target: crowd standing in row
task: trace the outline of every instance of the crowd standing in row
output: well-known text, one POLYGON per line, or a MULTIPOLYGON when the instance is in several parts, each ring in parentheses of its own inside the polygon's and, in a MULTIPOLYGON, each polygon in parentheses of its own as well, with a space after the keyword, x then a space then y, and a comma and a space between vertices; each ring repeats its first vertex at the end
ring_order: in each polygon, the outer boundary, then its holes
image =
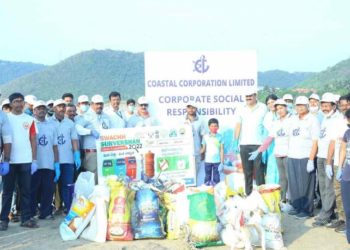
MULTIPOLYGON (((309 96, 299 96, 294 100, 292 95, 288 94, 279 99, 274 95, 267 96, 265 104, 258 102, 256 92, 246 94, 246 103, 238 110, 233 141, 233 150, 241 156, 245 180, 245 189, 247 196, 252 192, 254 179, 257 185, 278 182, 281 186, 282 207, 288 208, 288 213, 299 219, 314 217, 314 200, 319 195, 323 207, 312 225, 317 226, 326 226, 342 233, 347 232, 347 238, 350 243, 350 196, 345 196, 350 190, 350 106, 350 95, 340 97, 330 93, 323 94, 321 99, 316 93, 309 96)), ((0 114, 0 127, 2 142, 2 161, 0 167, 3 188, 0 221, 0 230, 7 230, 10 219, 16 220, 16 212, 20 211, 21 227, 38 228, 37 219, 53 219, 53 211, 67 213, 72 200, 71 189, 77 174, 81 171, 90 171, 94 173, 97 181, 97 160, 96 141, 103 129, 153 126, 158 124, 157 120, 148 110, 149 103, 146 97, 140 97, 137 102, 132 99, 127 100, 127 110, 120 109, 121 95, 117 92, 110 92, 108 106, 104 107, 105 99, 100 95, 95 95, 90 99, 85 95, 79 96, 75 106, 73 94, 66 93, 58 100, 41 101, 30 95, 25 97, 19 93, 14 93, 3 102, 0 114), (54 196, 54 208, 52 204, 54 196)), ((204 152, 205 185, 214 185, 220 181, 218 170, 224 162, 222 137, 219 133, 219 120, 212 118, 206 127, 197 111, 197 103, 188 103, 185 123, 192 125, 193 134, 196 171, 200 169, 204 152)))

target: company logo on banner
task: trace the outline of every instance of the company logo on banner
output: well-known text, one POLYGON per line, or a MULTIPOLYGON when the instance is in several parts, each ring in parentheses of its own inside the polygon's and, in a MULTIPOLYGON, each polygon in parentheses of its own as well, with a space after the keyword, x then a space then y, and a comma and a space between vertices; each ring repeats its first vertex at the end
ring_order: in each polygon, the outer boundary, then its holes
MULTIPOLYGON (((190 104, 196 106, 200 116, 206 120, 210 118, 218 118, 220 125, 220 133, 224 132, 228 142, 232 142, 232 131, 235 125, 237 108, 245 102, 245 95, 253 93, 257 91, 257 60, 255 51, 229 51, 225 52, 145 52, 145 87, 146 95, 152 102, 150 108, 151 112, 156 115, 160 122, 165 125, 172 124, 181 123, 185 120, 186 112, 186 106, 190 104)), ((228 143, 225 144, 225 152, 227 148, 228 143)))

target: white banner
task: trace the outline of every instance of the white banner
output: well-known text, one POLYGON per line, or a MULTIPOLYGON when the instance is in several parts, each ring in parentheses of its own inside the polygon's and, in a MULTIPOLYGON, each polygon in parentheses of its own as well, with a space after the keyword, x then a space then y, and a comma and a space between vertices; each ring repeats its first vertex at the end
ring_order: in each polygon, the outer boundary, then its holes
POLYGON ((228 153, 232 139, 232 132, 235 122, 235 115, 237 107, 244 103, 246 94, 250 94, 257 91, 257 59, 255 51, 229 51, 225 52, 145 52, 145 89, 146 95, 152 103, 150 107, 151 113, 156 115, 162 124, 176 124, 184 122, 186 114, 186 108, 187 104, 194 104, 198 109, 198 114, 206 119, 211 118, 218 118, 220 125, 220 132, 225 134, 225 152, 228 153))
POLYGON ((98 183, 103 185, 106 177, 111 175, 122 176, 129 176, 130 178, 139 180, 144 174, 148 177, 156 177, 160 174, 171 179, 182 179, 187 186, 196 186, 196 176, 194 163, 193 140, 191 127, 187 125, 182 126, 162 127, 145 127, 118 129, 103 130, 100 138, 96 143, 97 148, 98 176, 98 183))

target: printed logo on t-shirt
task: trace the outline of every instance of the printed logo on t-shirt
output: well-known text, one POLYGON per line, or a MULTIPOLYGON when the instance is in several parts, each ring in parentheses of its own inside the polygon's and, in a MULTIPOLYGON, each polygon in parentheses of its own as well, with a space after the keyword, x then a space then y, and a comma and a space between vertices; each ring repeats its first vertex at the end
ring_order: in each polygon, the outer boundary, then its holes
POLYGON ((300 127, 296 129, 293 129, 293 133, 292 131, 293 136, 299 136, 300 134, 300 127))
POLYGON ((319 135, 320 139, 322 139, 326 137, 326 128, 324 128, 320 130, 320 137, 319 135))
POLYGON ((23 125, 24 130, 25 129, 29 129, 30 125, 28 122, 24 122, 23 125))
POLYGON ((44 146, 46 146, 48 143, 47 137, 45 135, 41 135, 43 136, 39 137, 38 141, 39 143, 39 145, 44 146))
POLYGON ((108 129, 108 126, 107 125, 103 120, 102 125, 103 130, 104 129, 108 129))
POLYGON ((277 135, 278 137, 282 137, 286 136, 286 134, 282 128, 277 131, 277 135))
POLYGON ((64 140, 64 135, 62 134, 57 137, 58 141, 57 143, 60 145, 64 145, 66 142, 65 138, 64 140))

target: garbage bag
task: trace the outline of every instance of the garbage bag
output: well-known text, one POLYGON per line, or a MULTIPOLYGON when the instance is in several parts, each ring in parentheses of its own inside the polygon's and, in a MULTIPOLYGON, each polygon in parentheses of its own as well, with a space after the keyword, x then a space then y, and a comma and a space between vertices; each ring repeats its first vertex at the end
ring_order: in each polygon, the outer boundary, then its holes
POLYGON ((96 185, 91 196, 91 200, 95 205, 95 212, 91 220, 90 224, 83 232, 81 236, 84 239, 102 243, 106 241, 107 229, 107 209, 109 202, 110 197, 109 196, 109 190, 107 186, 101 185, 96 185))
POLYGON ((128 187, 123 181, 110 179, 106 181, 110 189, 110 202, 108 214, 107 240, 133 240, 133 234, 131 224, 131 211, 135 195, 135 192, 128 187))
POLYGON ((137 191, 135 201, 136 221, 134 225, 134 235, 135 239, 156 238, 164 238, 165 234, 162 222, 160 218, 160 208, 159 199, 157 195, 153 190, 147 188, 143 189, 137 191))
POLYGON ((193 193, 188 195, 189 203, 189 217, 190 239, 191 241, 197 243, 206 243, 215 242, 219 240, 219 235, 217 229, 216 209, 215 204, 213 192, 213 188, 209 187, 208 189, 193 193))
POLYGON ((69 240, 73 240, 77 239, 82 232, 86 227, 90 221, 94 213, 95 209, 95 204, 83 196, 74 199, 70 210, 64 220, 60 225, 60 234, 62 239, 66 241, 69 240))

